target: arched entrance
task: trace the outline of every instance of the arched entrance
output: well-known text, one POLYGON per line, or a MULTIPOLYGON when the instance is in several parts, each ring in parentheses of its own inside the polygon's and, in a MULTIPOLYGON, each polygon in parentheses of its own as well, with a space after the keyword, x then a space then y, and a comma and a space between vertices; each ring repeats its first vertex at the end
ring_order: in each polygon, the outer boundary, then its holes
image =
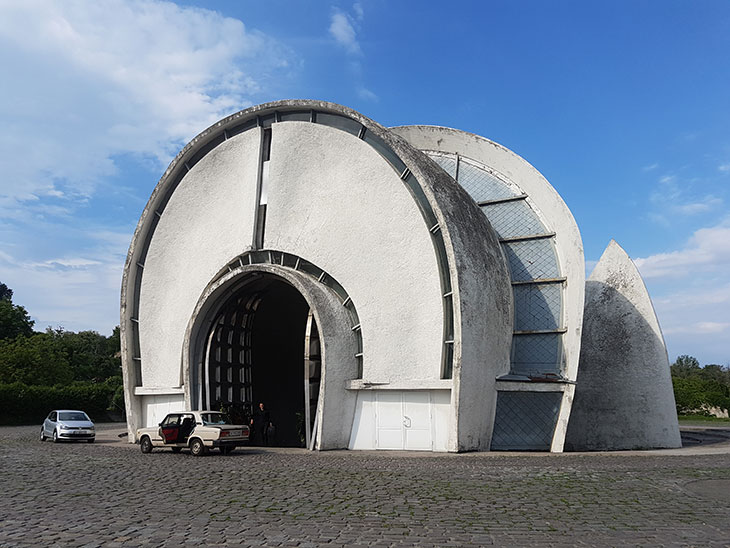
POLYGON ((228 410, 236 419, 249 421, 260 403, 264 403, 274 428, 269 433, 272 439, 260 430, 253 432, 252 443, 256 445, 303 446, 310 439, 315 417, 321 370, 319 363, 319 342, 316 322, 307 302, 300 292, 285 280, 273 274, 257 273, 250 275, 246 283, 223 302, 208 331, 204 365, 201 407, 228 410))
POLYGON ((357 395, 348 386, 353 379, 360 378, 363 360, 361 329, 353 301, 335 279, 306 260, 280 252, 245 252, 217 274, 200 297, 188 324, 181 371, 186 403, 190 409, 227 408, 240 420, 250 420, 251 412, 262 402, 270 409, 271 421, 275 424, 277 445, 304 446, 313 449, 347 448, 349 442, 357 395))

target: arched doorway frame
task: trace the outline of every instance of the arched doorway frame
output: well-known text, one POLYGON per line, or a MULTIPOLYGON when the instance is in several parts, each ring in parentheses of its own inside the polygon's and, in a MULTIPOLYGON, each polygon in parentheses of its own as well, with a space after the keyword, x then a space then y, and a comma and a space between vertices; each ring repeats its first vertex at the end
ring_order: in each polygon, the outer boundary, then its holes
POLYGON ((355 411, 356 395, 345 388, 346 382, 358 378, 359 364, 362 354, 359 348, 357 330, 360 326, 353 326, 350 311, 334 291, 309 274, 280 264, 244 264, 239 261, 239 265, 234 267, 228 266, 228 271, 215 277, 202 294, 188 323, 182 359, 182 370, 186 405, 196 409, 200 403, 197 395, 200 372, 204 366, 208 338, 215 321, 223 307, 249 283, 264 274, 279 278, 296 289, 306 301, 318 327, 321 347, 321 375, 319 399, 317 406, 317 420, 312 433, 313 442, 309 448, 316 449, 347 448, 355 411))

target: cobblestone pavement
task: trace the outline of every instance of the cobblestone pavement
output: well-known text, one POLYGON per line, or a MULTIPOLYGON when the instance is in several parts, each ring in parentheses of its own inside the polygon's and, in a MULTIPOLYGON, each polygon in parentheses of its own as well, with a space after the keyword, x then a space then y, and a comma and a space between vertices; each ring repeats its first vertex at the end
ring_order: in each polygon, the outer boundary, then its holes
POLYGON ((482 454, 448 455, 336 451, 317 453, 296 449, 240 449, 228 457, 214 453, 200 458, 158 450, 144 456, 135 445, 115 442, 120 425, 101 425, 96 444, 56 444, 37 441, 37 427, 0 427, 0 546, 178 546, 182 545, 235 546, 568 546, 730 546, 730 449, 726 447, 703 454, 695 451, 616 454, 482 454))

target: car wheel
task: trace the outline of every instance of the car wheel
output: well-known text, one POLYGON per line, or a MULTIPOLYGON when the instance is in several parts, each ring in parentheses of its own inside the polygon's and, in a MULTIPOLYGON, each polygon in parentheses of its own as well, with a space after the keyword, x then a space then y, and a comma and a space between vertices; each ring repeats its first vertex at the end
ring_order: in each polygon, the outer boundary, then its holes
POLYGON ((173 447, 171 448, 173 453, 179 453, 181 452, 181 448, 179 447, 173 447))
POLYGON ((191 442, 190 446, 191 454, 194 456, 201 456, 205 454, 206 450, 205 446, 201 440, 196 438, 191 442))
POLYGON ((56 430, 55 429, 52 435, 52 440, 54 443, 58 443, 59 440, 58 435, 56 430))
POLYGON ((44 429, 42 428, 41 427, 40 434, 40 441, 43 442, 47 439, 44 433, 44 429))
POLYGON ((221 446, 220 450, 223 455, 227 455, 231 454, 234 448, 235 447, 224 447, 226 446, 222 447, 221 446))
POLYGON ((141 452, 146 454, 151 452, 152 450, 152 444, 150 439, 148 436, 144 436, 140 441, 140 448, 141 452))

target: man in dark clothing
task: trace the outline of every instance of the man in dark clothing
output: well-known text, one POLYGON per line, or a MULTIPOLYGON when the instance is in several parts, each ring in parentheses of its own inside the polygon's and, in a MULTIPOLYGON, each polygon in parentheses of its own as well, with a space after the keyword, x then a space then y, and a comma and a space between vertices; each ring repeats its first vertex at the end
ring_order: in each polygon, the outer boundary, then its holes
POLYGON ((268 445, 268 429, 271 424, 269 411, 265 409, 263 403, 259 403, 259 408, 254 410, 253 418, 251 420, 251 425, 253 426, 254 442, 261 445, 268 445))

